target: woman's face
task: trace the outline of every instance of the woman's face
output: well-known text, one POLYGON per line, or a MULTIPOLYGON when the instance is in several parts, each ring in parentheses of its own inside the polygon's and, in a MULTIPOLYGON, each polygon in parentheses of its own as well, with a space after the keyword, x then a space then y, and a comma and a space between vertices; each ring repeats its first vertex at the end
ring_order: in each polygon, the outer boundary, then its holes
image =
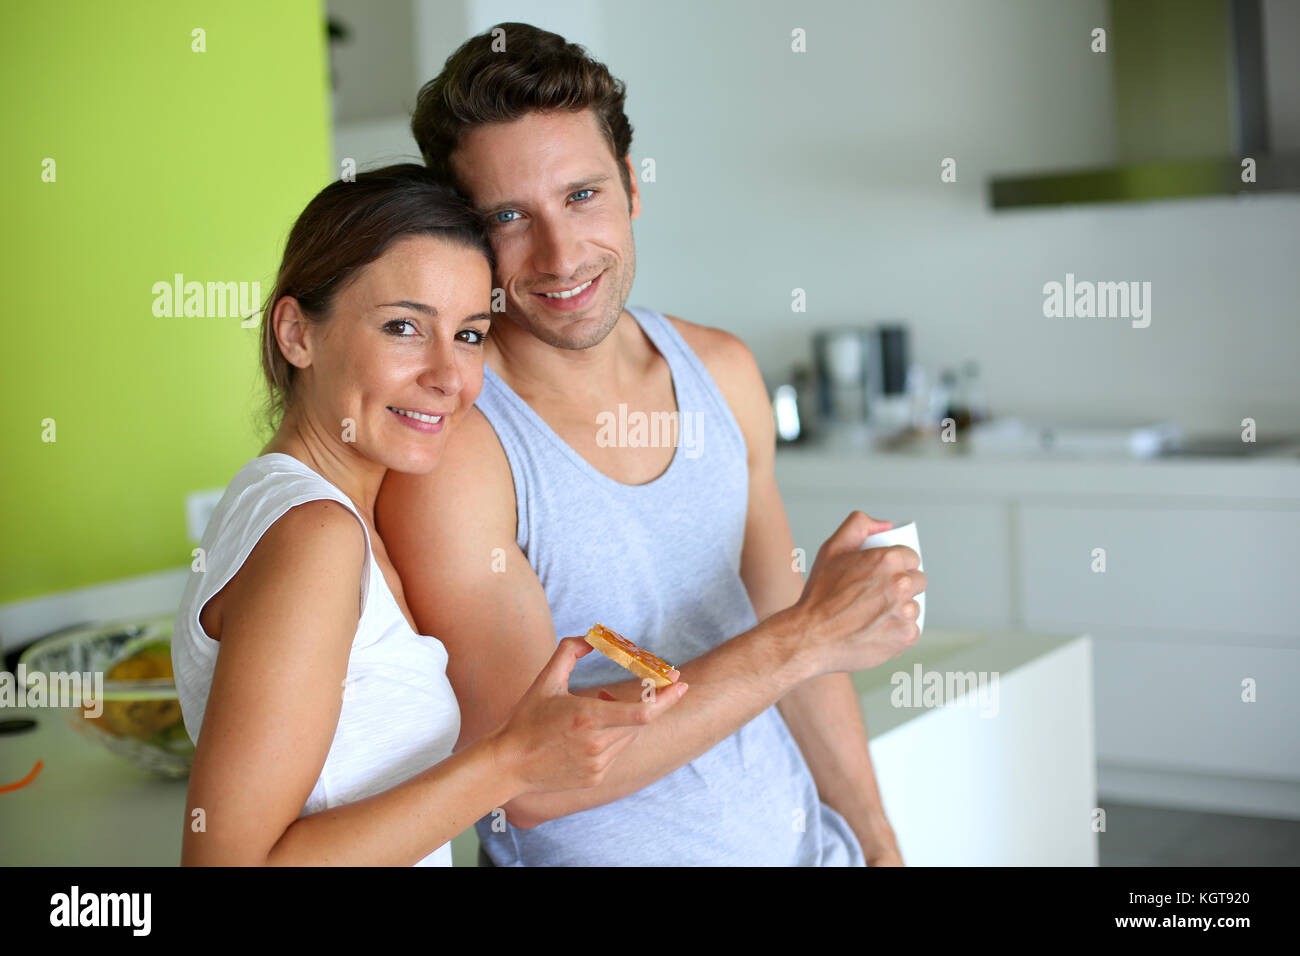
POLYGON ((435 468, 450 433, 480 394, 483 372, 483 345, 490 323, 491 273, 483 254, 454 242, 427 236, 407 236, 393 244, 383 256, 367 266, 336 297, 330 317, 322 324, 304 323, 301 327, 302 348, 310 363, 304 366, 286 351, 298 370, 294 387, 294 410, 311 430, 370 461, 401 472, 422 473, 435 468))

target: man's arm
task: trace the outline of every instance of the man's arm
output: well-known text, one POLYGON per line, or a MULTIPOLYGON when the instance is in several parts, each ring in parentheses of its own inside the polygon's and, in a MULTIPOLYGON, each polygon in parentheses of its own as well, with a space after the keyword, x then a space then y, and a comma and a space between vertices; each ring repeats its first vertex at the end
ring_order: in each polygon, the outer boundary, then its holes
MULTIPOLYGON (((438 636, 449 652, 448 675, 461 705, 462 727, 458 748, 466 747, 505 719, 554 650, 557 638, 542 584, 517 546, 515 493, 508 462, 491 426, 477 409, 471 409, 453 431, 437 470, 423 477, 389 471, 376 504, 377 527, 403 582, 406 599, 421 632, 438 636)), ((772 615, 757 626, 679 668, 691 691, 665 715, 640 731, 609 770, 600 786, 580 790, 523 794, 505 806, 508 821, 525 828, 626 797, 689 762, 757 716, 805 680, 818 674, 870 668, 900 654, 917 639, 916 626, 898 615, 900 604, 925 585, 915 553, 901 547, 858 552, 872 525, 867 516, 855 511, 821 548, 798 603, 772 615)), ((619 700, 639 700, 641 683, 633 679, 606 688, 619 700)), ((597 695, 595 687, 578 693, 597 695)))
MULTIPOLYGON (((389 472, 376 507, 379 532, 402 580, 406 599, 421 633, 436 635, 449 650, 448 673, 462 710, 459 751, 502 722, 553 653, 557 639, 542 584, 515 542, 515 497, 508 462, 487 420, 474 408, 458 426, 436 471, 420 476, 389 472)), ((506 805, 507 818, 516 826, 527 827, 616 800, 645 787, 693 759, 747 723, 816 670, 798 637, 806 628, 794 613, 776 616, 679 669, 691 692, 661 718, 640 730, 597 787, 570 791, 524 794, 506 805)), ((620 700, 639 700, 642 685, 633 679, 606 688, 620 700)))
MULTIPOLYGON (((794 544, 774 473, 775 427, 766 389, 750 350, 737 338, 721 330, 702 328, 674 318, 674 324, 701 357, 736 416, 747 442, 750 473, 748 513, 740 573, 760 623, 799 600, 805 584, 801 575, 794 567, 794 544)), ((869 866, 903 864, 880 797, 857 693, 848 673, 828 673, 808 679, 788 692, 777 705, 809 766, 822 799, 844 817, 862 844, 869 866)), ((871 527, 870 534, 889 527, 885 521, 871 527)))

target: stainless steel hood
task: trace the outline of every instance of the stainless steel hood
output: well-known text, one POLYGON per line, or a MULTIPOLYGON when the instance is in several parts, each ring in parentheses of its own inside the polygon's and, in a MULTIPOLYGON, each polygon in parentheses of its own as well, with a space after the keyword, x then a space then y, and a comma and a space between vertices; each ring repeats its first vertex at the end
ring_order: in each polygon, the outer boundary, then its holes
POLYGON ((992 208, 1161 199, 1233 193, 1300 192, 1300 145, 1294 141, 1300 100, 1295 95, 1296 64, 1300 56, 1300 9, 1290 0, 1111 0, 1107 36, 1114 83, 1117 162, 1104 167, 994 176, 988 183, 992 208), (1284 118, 1276 137, 1270 120, 1284 118), (1269 70, 1268 55, 1278 58, 1269 70))

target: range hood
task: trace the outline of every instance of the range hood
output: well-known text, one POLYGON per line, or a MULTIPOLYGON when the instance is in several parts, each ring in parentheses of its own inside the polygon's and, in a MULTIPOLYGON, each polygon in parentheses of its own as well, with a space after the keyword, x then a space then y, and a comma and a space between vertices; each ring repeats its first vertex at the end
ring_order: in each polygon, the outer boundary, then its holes
POLYGON ((988 183, 992 208, 1161 199, 1235 193, 1300 192, 1300 145, 1295 140, 1300 99, 1295 96, 1296 63, 1300 55, 1300 8, 1289 0, 1111 0, 1107 38, 1114 83, 1117 162, 1107 167, 994 176, 988 183), (1269 70, 1268 53, 1279 59, 1269 70), (1269 90, 1271 76, 1278 89, 1269 90))

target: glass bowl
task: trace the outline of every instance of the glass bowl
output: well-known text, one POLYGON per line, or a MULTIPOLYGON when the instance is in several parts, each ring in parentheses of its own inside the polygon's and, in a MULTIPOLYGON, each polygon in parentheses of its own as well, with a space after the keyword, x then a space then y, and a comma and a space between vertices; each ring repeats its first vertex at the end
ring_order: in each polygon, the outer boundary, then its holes
POLYGON ((185 778, 191 769, 194 747, 185 729, 171 667, 170 646, 175 618, 167 617, 80 626, 43 639, 27 649, 18 659, 30 689, 34 674, 45 674, 47 688, 56 684, 48 675, 86 675, 103 674, 102 704, 85 707, 83 703, 93 704, 93 687, 83 690, 83 695, 92 699, 64 707, 65 717, 74 730, 142 769, 170 778, 185 778), (103 710, 96 717, 87 716, 85 710, 103 710))

